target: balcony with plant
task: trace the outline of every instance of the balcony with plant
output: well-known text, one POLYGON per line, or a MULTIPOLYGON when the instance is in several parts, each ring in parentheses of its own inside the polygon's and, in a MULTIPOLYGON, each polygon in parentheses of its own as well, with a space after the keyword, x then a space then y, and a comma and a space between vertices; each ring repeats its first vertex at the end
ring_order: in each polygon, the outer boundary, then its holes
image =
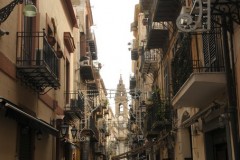
POLYGON ((158 90, 157 90, 153 92, 152 99, 151 98, 152 104, 147 108, 146 117, 145 115, 146 120, 144 125, 144 129, 145 137, 148 138, 154 138, 158 136, 161 132, 163 132, 171 130, 172 126, 172 109, 171 109, 169 101, 166 100, 162 98, 160 98, 160 95, 158 90))

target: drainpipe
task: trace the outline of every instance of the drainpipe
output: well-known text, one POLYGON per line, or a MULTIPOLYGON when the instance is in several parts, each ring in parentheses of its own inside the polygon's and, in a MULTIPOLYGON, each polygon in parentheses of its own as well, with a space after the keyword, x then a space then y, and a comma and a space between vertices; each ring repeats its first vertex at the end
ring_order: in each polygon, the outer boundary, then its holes
POLYGON ((227 24, 226 15, 222 15, 222 20, 223 32, 222 30, 223 38, 223 42, 226 42, 223 47, 223 51, 225 62, 225 68, 227 84, 228 102, 228 112, 227 112, 229 115, 230 126, 225 128, 227 129, 225 130, 230 130, 225 132, 230 133, 230 136, 227 136, 227 143, 231 145, 232 149, 228 147, 229 152, 227 153, 230 153, 229 158, 229 159, 238 160, 239 158, 238 134, 237 121, 237 114, 236 116, 237 110, 236 96, 236 92, 235 88, 236 88, 234 76, 234 66, 232 61, 230 60, 230 56, 228 40, 227 29, 227 24))

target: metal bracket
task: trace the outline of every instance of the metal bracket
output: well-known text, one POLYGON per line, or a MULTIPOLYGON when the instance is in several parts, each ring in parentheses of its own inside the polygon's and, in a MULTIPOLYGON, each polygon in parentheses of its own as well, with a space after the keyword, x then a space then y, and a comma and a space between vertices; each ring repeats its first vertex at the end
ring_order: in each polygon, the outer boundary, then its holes
POLYGON ((0 24, 6 20, 9 16, 14 8, 18 3, 22 4, 23 2, 23 0, 15 0, 13 1, 6 6, 0 9, 0 24))

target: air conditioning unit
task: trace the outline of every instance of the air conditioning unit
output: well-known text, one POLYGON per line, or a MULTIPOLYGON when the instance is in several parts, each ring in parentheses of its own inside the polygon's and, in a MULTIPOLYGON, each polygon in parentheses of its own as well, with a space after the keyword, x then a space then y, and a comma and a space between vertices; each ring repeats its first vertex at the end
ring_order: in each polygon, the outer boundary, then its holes
POLYGON ((91 65, 90 60, 84 60, 80 62, 80 65, 83 66, 90 66, 91 65))
POLYGON ((35 52, 35 57, 34 61, 35 59, 35 64, 38 65, 42 65, 44 58, 44 54, 42 49, 36 49, 35 52))

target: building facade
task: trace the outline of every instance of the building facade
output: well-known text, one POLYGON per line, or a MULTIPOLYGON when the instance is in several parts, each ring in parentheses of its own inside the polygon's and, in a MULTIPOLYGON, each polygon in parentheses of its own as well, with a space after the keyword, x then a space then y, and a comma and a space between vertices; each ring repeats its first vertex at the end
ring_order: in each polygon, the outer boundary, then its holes
MULTIPOLYGON (((131 56, 133 62, 132 69, 134 74, 130 79, 130 88, 132 96, 135 97, 132 108, 133 114, 137 114, 144 101, 147 107, 144 120, 143 124, 136 126, 144 128, 144 136, 145 142, 140 146, 135 146, 131 153, 127 153, 133 157, 142 154, 148 159, 177 159, 181 160, 186 159, 239 159, 239 101, 238 86, 239 78, 238 67, 239 63, 238 59, 239 45, 237 41, 239 38, 239 1, 212 1, 208 0, 188 1, 179 1, 169 0, 168 2, 160 0, 143 0, 136 6, 134 15, 134 21, 131 25, 131 29, 135 38, 132 43, 131 56)), ((137 124, 133 115, 132 119, 133 125, 137 124)))
POLYGON ((60 119, 64 116, 65 92, 66 88, 71 87, 66 82, 65 76, 69 78, 69 81, 73 81, 68 74, 70 74, 65 67, 68 62, 69 68, 73 68, 73 60, 76 56, 75 49, 75 37, 73 37, 77 24, 73 9, 70 1, 52 1, 47 4, 43 1, 32 1, 37 8, 37 12, 35 17, 27 17, 22 14, 25 10, 25 7, 29 5, 26 1, 15 1, 9 2, 5 1, 0 3, 1 8, 1 31, 6 30, 10 35, 4 34, 0 36, 1 68, 1 87, 0 91, 1 99, 1 125, 3 129, 0 135, 1 139, 1 159, 60 159, 67 156, 66 153, 60 153, 63 147, 61 134, 59 135, 58 119, 60 119), (5 19, 3 14, 10 15, 5 19))

